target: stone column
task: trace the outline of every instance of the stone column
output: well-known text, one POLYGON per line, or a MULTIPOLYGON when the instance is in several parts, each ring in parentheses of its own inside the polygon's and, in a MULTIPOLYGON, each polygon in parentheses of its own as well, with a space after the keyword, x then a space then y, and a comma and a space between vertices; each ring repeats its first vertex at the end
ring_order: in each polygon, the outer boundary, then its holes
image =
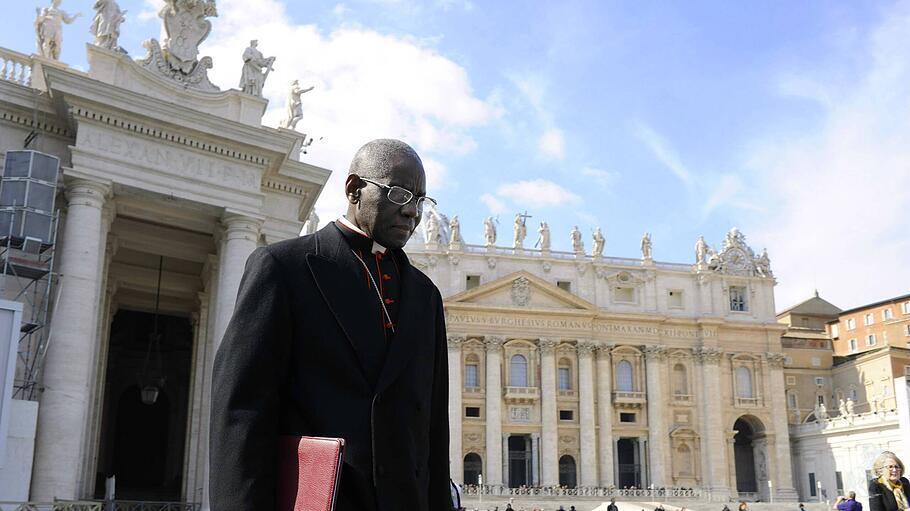
POLYGON ((448 339, 449 403, 450 449, 450 471, 451 477, 456 483, 463 484, 462 426, 463 409, 462 402, 463 383, 462 378, 463 371, 462 360, 462 344, 465 337, 449 334, 448 339))
POLYGON ((704 485, 712 494, 715 501, 724 500, 730 495, 730 471, 728 463, 728 439, 726 433, 733 427, 724 423, 724 416, 719 395, 722 390, 719 363, 723 352, 715 348, 701 347, 693 350, 701 372, 702 387, 699 389, 700 395, 696 398, 698 405, 702 427, 702 449, 704 464, 702 470, 704 485))
POLYGON ((216 340, 214 336, 216 306, 210 297, 218 295, 219 276, 218 259, 215 255, 209 255, 202 271, 205 297, 200 294, 200 306, 205 312, 205 340, 209 355, 205 362, 205 369, 204 384, 202 390, 202 398, 203 406, 202 423, 200 429, 202 438, 199 440, 205 450, 205 453, 201 462, 202 484, 201 510, 206 511, 210 510, 209 495, 209 487, 210 471, 208 450, 209 440, 211 400, 212 388, 210 384, 216 347, 217 343, 220 339, 216 340))
POLYGON ((597 392, 598 428, 599 479, 600 487, 609 487, 615 485, 614 472, 614 445, 612 429, 613 419, 613 407, 611 398, 612 386, 612 366, 611 355, 612 345, 600 345, 597 349, 596 367, 597 371, 597 392))
POLYGON ((541 485, 545 487, 558 485, 558 436, 555 349, 557 343, 549 339, 540 339, 539 344, 541 356, 541 428, 542 432, 541 441, 541 485))
POLYGON ((218 290, 216 304, 215 324, 213 334, 215 343, 214 348, 216 352, 221 342, 233 312, 241 279, 246 262, 251 253, 257 248, 262 221, 248 216, 226 213, 222 218, 223 233, 220 245, 219 256, 218 290))
POLYGON ((487 337, 484 341, 486 353, 485 427, 485 445, 486 455, 484 475, 484 484, 492 486, 503 486, 503 460, 501 444, 502 431, 501 424, 502 416, 501 412, 502 398, 501 371, 502 346, 504 339, 499 337, 487 337))
POLYGON ((665 392, 661 369, 667 351, 662 346, 648 346, 645 348, 646 362, 647 397, 648 424, 649 430, 649 463, 651 478, 651 483, 658 487, 668 486, 671 482, 668 476, 669 456, 669 432, 665 418, 666 406, 665 392))
POLYGON ((199 311, 192 313, 194 331, 193 365, 191 372, 190 417, 186 440, 187 450, 184 481, 185 485, 184 496, 188 502, 202 503, 205 484, 205 469, 208 456, 208 423, 210 403, 208 399, 209 395, 207 388, 211 385, 210 370, 212 354, 208 334, 208 297, 203 291, 197 294, 199 311))
MULTIPOLYGON (((772 418, 773 428, 775 432, 773 442, 769 442, 768 451, 769 457, 774 457, 776 471, 768 476, 773 478, 773 485, 775 493, 775 499, 788 500, 796 500, 798 495, 793 482, 790 452, 789 429, 786 413, 773 413, 772 418)), ((766 357, 769 374, 771 391, 770 406, 771 410, 786 410, 786 400, 784 376, 782 369, 785 357, 783 353, 767 353, 766 357)))
POLYGON ((508 442, 510 435, 509 433, 503 433, 502 436, 501 452, 502 460, 502 475, 503 485, 509 487, 509 455, 508 442))
POLYGON ((68 205, 59 258, 62 277, 53 320, 54 335, 46 353, 42 375, 44 391, 40 399, 30 500, 50 502, 56 498, 71 500, 82 498, 81 489, 84 477, 92 477, 82 472, 86 448, 85 439, 89 418, 91 375, 97 364, 95 357, 99 334, 98 324, 107 228, 102 210, 111 193, 111 185, 89 180, 76 179, 67 182, 65 192, 68 205))
POLYGON ((597 449, 595 431, 595 410, 594 403, 595 385, 593 377, 593 354, 596 344, 590 341, 579 341, 577 347, 578 354, 579 394, 580 451, 581 471, 581 487, 594 487, 598 486, 597 463, 597 449))
POLYGON ((540 487, 540 442, 541 438, 540 433, 531 433, 532 451, 532 477, 531 486, 540 487))

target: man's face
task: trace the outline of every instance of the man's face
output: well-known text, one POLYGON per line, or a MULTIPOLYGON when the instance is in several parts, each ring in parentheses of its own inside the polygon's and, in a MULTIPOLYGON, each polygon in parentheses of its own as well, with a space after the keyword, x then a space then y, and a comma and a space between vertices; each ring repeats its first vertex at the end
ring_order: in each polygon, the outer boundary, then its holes
POLYGON ((416 198, 426 194, 426 184, 425 173, 421 163, 408 155, 402 154, 394 157, 391 171, 385 178, 369 178, 389 186, 399 186, 414 193, 416 197, 404 205, 396 204, 387 199, 388 190, 370 183, 362 182, 365 186, 361 190, 360 206, 356 208, 355 219, 356 224, 378 243, 389 248, 400 248, 404 246, 421 220, 421 214, 416 205, 416 198))

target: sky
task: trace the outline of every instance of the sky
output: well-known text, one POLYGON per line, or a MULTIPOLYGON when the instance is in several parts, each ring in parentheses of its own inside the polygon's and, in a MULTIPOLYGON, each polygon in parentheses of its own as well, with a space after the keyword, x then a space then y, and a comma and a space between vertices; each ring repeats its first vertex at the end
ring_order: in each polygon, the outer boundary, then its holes
MULTIPOLYGON (((447 216, 458 215, 466 242, 482 244, 482 220, 497 215, 508 239, 514 214, 527 211, 531 244, 541 220, 550 225, 554 250, 569 250, 571 228, 577 224, 590 251, 592 229, 600 226, 606 239, 605 256, 638 257, 641 234, 650 232, 656 261, 694 262, 694 244, 700 234, 717 249, 729 228, 738 227, 756 253, 767 247, 777 281, 776 304, 778 311, 818 293, 839 307, 848 308, 910 292, 910 2, 879 1, 605 1, 353 0, 343 1, 220 0, 212 31, 200 50, 215 61, 209 77, 222 89, 237 88, 243 53, 251 38, 276 62, 263 90, 270 103, 263 124, 276 127, 284 116, 288 83, 294 79, 316 88, 302 97, 304 116, 296 128, 317 138, 303 160, 334 171, 315 208, 324 222, 344 211, 343 180, 356 148, 374 138, 401 138, 417 149, 428 173, 428 192, 447 216)), ((119 44, 135 58, 144 57, 143 40, 160 36, 159 0, 119 0, 127 14, 119 44)), ((0 46, 24 52, 34 52, 33 9, 46 2, 20 0, 6 7, 0 23, 0 46)), ((84 70, 93 0, 63 0, 62 9, 84 15, 65 29, 61 61, 84 70)))

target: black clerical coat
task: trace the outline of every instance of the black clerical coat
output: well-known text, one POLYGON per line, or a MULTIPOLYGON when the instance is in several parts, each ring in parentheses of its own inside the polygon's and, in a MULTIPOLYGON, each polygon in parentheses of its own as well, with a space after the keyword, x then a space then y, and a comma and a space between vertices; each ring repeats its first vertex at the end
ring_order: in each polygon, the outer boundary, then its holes
POLYGON ((346 448, 336 511, 451 511, 448 458, 448 388, 447 349, 442 298, 432 281, 408 263, 403 251, 394 251, 401 270, 401 290, 396 333, 387 341, 377 322, 378 299, 373 290, 364 285, 364 270, 337 227, 330 223, 318 233, 256 249, 247 262, 234 312, 216 356, 213 368, 210 455, 210 499, 212 511, 269 511, 275 509, 277 436, 286 434, 345 438, 346 448))

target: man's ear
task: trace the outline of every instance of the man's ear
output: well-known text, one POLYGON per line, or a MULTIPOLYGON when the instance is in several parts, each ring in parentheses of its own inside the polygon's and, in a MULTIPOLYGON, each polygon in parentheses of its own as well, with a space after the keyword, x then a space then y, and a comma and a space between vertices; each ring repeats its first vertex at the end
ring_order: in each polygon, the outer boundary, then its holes
POLYGON ((345 183, 345 193, 350 203, 354 204, 360 200, 361 189, 365 187, 366 183, 356 174, 349 174, 345 183))

